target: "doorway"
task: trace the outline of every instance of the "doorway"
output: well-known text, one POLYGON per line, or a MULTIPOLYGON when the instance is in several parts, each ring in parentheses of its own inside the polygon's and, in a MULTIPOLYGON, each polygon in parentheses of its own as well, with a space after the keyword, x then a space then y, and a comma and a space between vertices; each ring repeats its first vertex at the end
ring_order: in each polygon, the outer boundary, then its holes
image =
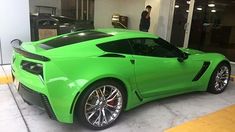
POLYGON ((94 19, 94 0, 77 0, 77 19, 80 20, 86 20, 93 21, 94 19))
POLYGON ((235 61, 235 15, 234 17, 235 9, 235 0, 212 0, 214 1, 208 0, 175 0, 174 9, 173 21, 170 40, 171 43, 179 47, 191 48, 201 50, 207 52, 215 52, 220 53, 226 56, 230 61, 235 61))
POLYGON ((78 20, 80 20, 93 21, 94 19, 94 0, 62 0, 61 6, 62 10, 62 15, 68 17, 78 20))
POLYGON ((235 60, 235 1, 233 0, 216 0, 210 1, 206 0, 195 0, 195 4, 193 12, 191 31, 188 44, 188 47, 191 48, 197 49, 208 52, 215 52, 220 53, 226 56, 229 60, 234 62, 235 60))
POLYGON ((179 47, 186 47, 188 46, 188 42, 189 38, 192 14, 192 12, 194 5, 194 0, 175 0, 174 10, 173 21, 172 27, 171 34, 170 42, 175 45, 179 47))

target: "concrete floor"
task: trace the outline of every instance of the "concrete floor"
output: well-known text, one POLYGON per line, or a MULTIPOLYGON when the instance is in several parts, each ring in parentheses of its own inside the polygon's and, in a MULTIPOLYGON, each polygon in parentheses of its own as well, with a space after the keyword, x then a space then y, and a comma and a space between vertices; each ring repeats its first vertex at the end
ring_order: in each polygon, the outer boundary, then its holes
MULTIPOLYGON (((141 131, 150 132, 161 132, 169 128, 176 126, 185 122, 207 114, 218 110, 231 105, 235 104, 235 82, 230 82, 230 83, 227 89, 224 93, 217 95, 212 94, 205 92, 199 92, 182 95, 163 99, 151 102, 136 108, 136 109, 123 113, 118 122, 110 128, 103 131, 104 132, 121 132, 143 132, 141 131)), ((64 124, 50 119, 45 112, 41 110, 34 106, 30 106, 23 102, 12 83, 7 85, 0 85, 0 132, 65 132, 86 132, 91 131, 81 126, 76 122, 73 124, 64 124)), ((4 66, 0 68, 0 75, 6 75, 10 74, 10 66, 4 66)), ((235 66, 233 66, 232 71, 234 76, 235 72, 235 66)))

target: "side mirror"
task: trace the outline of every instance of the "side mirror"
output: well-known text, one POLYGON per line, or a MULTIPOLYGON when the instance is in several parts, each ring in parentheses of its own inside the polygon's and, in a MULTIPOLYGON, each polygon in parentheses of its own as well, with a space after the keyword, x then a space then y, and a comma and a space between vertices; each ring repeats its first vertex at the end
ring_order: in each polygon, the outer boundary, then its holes
POLYGON ((23 42, 19 39, 15 39, 11 41, 11 45, 14 47, 15 45, 15 47, 19 47, 22 43, 23 42))
POLYGON ((184 52, 182 52, 182 54, 176 59, 180 62, 182 62, 188 58, 188 54, 184 52))

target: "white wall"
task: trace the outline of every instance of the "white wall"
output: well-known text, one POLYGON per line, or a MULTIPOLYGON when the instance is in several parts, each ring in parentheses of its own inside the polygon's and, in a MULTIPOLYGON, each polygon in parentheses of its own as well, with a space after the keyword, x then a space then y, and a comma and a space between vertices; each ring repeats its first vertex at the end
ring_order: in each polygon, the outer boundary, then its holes
MULTIPOLYGON (((36 13, 37 11, 35 6, 39 5, 42 6, 50 6, 58 8, 57 9, 56 15, 57 13, 57 15, 61 15, 61 0, 29 0, 30 10, 31 13, 36 13)), ((42 12, 47 12, 51 10, 45 10, 42 12)))
POLYGON ((3 64, 9 64, 11 59, 12 53, 12 48, 10 44, 11 40, 18 38, 24 41, 30 41, 30 30, 29 11, 29 5, 28 0, 4 0, 0 1, 0 30, 1 52, 3 60, 0 63, 3 64))
POLYGON ((160 5, 161 0, 146 0, 145 5, 145 6, 150 5, 152 6, 151 15, 150 13, 151 20, 150 25, 151 23, 150 27, 149 32, 156 34, 157 32, 157 27, 159 15, 160 5))
POLYGON ((173 1, 171 0, 161 0, 159 10, 158 18, 157 22, 157 26, 156 30, 157 28, 156 34, 157 34, 161 37, 165 39, 167 39, 168 33, 169 35, 168 28, 171 28, 172 24, 172 22, 171 24, 169 20, 171 19, 170 17, 172 16, 170 15, 172 12, 172 7, 171 5, 173 1))
POLYGON ((170 25, 169 24, 170 14, 172 9, 171 8, 171 4, 172 0, 146 0, 145 6, 150 5, 152 6, 151 17, 151 25, 149 31, 150 32, 156 34, 161 37, 165 39, 167 38, 168 30, 169 26, 172 26, 170 25))
POLYGON ((140 16, 145 6, 145 0, 95 0, 95 11, 94 22, 95 28, 111 28, 113 27, 111 23, 111 18, 114 13, 117 13, 121 15, 128 16, 129 21, 128 24, 129 29, 131 29, 138 30, 139 26, 140 16))
POLYGON ((120 10, 119 11, 121 15, 128 16, 128 23, 129 29, 132 29, 139 30, 139 24, 141 16, 142 11, 145 9, 145 4, 144 6, 145 0, 117 0, 119 2, 119 6, 120 10))
POLYGON ((171 4, 172 0, 95 0, 95 19, 94 23, 96 28, 108 28, 113 27, 111 24, 111 17, 114 13, 118 13, 122 15, 128 16, 129 20, 128 26, 130 30, 131 29, 138 30, 139 28, 139 24, 142 11, 144 10, 147 5, 151 5, 152 6, 151 17, 151 23, 150 27, 149 32, 156 34, 165 39, 167 38, 169 23, 169 15, 171 11, 171 4))
POLYGON ((111 23, 111 18, 113 14, 119 12, 119 2, 116 0, 95 0, 94 13, 94 24, 95 28, 109 28, 113 27, 111 23))

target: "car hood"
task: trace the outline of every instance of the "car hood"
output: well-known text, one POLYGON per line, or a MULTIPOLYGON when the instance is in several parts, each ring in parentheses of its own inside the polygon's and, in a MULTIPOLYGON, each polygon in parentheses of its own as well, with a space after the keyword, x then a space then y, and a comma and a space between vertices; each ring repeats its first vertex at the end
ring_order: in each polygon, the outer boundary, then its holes
POLYGON ((203 54, 206 53, 198 50, 186 48, 180 48, 181 51, 182 49, 182 51, 187 53, 191 55, 199 54, 203 54))

